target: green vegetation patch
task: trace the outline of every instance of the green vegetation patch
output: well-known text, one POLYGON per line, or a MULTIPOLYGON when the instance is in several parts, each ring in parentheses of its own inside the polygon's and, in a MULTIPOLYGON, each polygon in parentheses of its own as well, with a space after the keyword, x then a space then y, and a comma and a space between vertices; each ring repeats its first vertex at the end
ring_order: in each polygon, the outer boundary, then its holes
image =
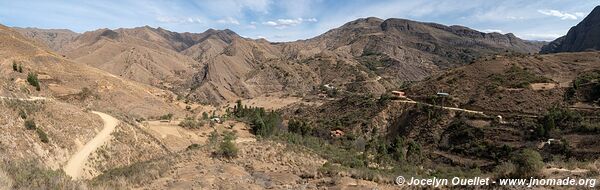
POLYGON ((487 77, 497 86, 502 86, 510 88, 524 88, 528 87, 531 83, 548 83, 553 81, 546 77, 535 74, 525 69, 514 65, 504 72, 506 73, 498 74, 493 74, 487 77))

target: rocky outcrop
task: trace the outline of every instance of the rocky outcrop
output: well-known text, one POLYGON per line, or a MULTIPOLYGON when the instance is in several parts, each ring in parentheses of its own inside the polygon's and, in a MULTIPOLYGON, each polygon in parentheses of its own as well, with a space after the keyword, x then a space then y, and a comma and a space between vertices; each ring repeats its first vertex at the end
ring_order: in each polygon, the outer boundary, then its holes
POLYGON ((578 52, 592 50, 600 50, 600 6, 597 6, 586 18, 577 25, 571 28, 568 33, 564 36, 557 39, 542 48, 541 53, 547 53, 570 52, 578 52))
POLYGON ((28 28, 24 28, 14 27, 13 29, 20 33, 24 36, 42 43, 47 45, 51 49, 55 51, 62 49, 65 44, 70 43, 73 39, 79 35, 79 34, 67 29, 50 29, 28 28))

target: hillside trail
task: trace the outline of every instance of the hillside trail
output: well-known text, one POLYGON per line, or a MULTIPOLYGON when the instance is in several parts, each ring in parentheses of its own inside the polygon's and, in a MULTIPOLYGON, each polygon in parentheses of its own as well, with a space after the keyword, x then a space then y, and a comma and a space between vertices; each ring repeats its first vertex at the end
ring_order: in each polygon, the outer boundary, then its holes
POLYGON ((49 99, 45 97, 41 97, 31 96, 27 98, 18 98, 10 97, 0 96, 0 99, 18 100, 23 101, 34 101, 43 100, 47 100, 49 99))
MULTIPOLYGON (((110 139, 111 134, 119 123, 119 120, 107 114, 100 112, 93 111, 91 112, 99 116, 103 121, 104 125, 103 129, 91 140, 81 148, 68 161, 66 165, 63 169, 65 173, 75 179, 78 179, 82 177, 82 172, 89 155, 106 142, 110 139)), ((25 98, 8 97, 4 96, 0 96, 0 99, 4 99, 26 101, 41 101, 52 100, 45 97, 40 97, 32 96, 25 98)))
POLYGON ((91 140, 86 144, 75 154, 71 157, 64 168, 65 173, 75 179, 78 179, 82 177, 82 172, 89 155, 111 138, 110 135, 114 130, 119 123, 119 120, 111 116, 104 113, 92 111, 92 113, 96 114, 100 116, 104 123, 104 128, 91 140))
POLYGON ((412 100, 395 100, 398 102, 414 104, 422 104, 431 107, 435 107, 447 110, 457 111, 469 113, 482 115, 485 116, 484 112, 480 111, 465 109, 454 107, 449 107, 434 105, 427 103, 414 101, 412 100))

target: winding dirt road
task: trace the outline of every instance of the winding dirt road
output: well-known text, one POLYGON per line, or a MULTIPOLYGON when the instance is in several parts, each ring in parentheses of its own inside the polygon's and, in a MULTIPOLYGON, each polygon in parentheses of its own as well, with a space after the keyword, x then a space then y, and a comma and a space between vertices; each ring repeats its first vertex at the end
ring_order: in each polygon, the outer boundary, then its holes
POLYGON ((65 173, 75 179, 78 179, 82 177, 82 172, 89 155, 111 138, 110 135, 114 130, 119 123, 119 120, 109 115, 99 112, 91 112, 100 116, 104 123, 104 128, 91 140, 84 146, 75 154, 71 157, 64 168, 65 173))

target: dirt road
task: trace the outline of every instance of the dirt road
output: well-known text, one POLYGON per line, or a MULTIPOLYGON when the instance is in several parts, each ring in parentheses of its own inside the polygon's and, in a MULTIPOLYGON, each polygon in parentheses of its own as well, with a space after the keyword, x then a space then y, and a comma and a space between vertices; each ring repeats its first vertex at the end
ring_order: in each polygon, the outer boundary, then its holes
POLYGON ((486 116, 485 115, 482 111, 480 111, 470 110, 466 109, 451 107, 444 107, 430 104, 422 102, 418 102, 411 100, 395 100, 398 102, 408 103, 412 104, 416 104, 420 103, 424 105, 432 107, 436 107, 441 108, 447 110, 458 111, 463 112, 477 114, 486 116))
POLYGON ((104 123, 104 128, 91 140, 86 144, 75 154, 71 157, 64 168, 65 173, 75 179, 78 179, 82 177, 82 172, 89 155, 111 138, 110 135, 114 130, 119 123, 119 120, 109 115, 99 112, 91 112, 100 116, 104 123))
POLYGON ((0 96, 0 99, 18 100, 23 101, 33 101, 44 100, 48 100, 48 98, 44 97, 39 97, 33 96, 26 98, 18 98, 8 97, 0 96))

